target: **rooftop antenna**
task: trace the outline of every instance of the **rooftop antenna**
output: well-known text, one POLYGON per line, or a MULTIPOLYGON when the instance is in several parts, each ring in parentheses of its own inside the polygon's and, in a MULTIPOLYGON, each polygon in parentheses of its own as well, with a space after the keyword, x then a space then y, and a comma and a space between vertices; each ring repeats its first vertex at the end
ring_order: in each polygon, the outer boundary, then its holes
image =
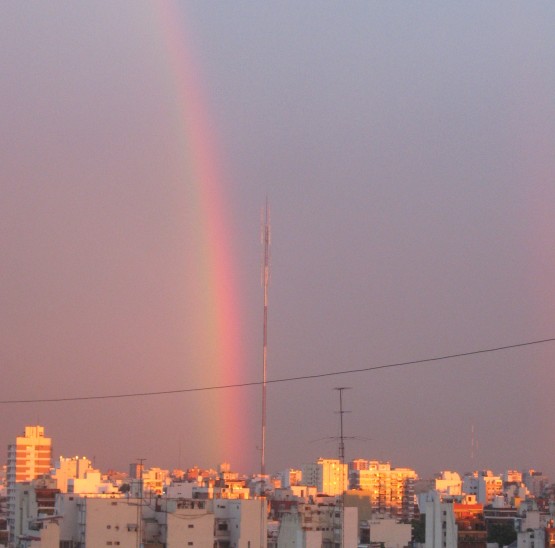
POLYGON ((262 241, 264 250, 263 255, 262 276, 263 294, 264 298, 263 307, 263 360, 262 367, 262 415, 261 438, 261 477, 265 476, 266 472, 265 456, 266 436, 266 403, 267 381, 267 354, 268 332, 268 291, 270 272, 269 261, 270 263, 270 220, 268 199, 266 199, 262 230, 262 241))
POLYGON ((341 468, 341 473, 342 483, 341 488, 340 517, 341 521, 340 525, 341 529, 341 548, 343 548, 345 543, 344 534, 344 522, 345 500, 345 476, 344 478, 345 470, 345 440, 343 426, 343 415, 348 412, 343 410, 343 392, 351 387, 337 387, 335 388, 339 393, 339 405, 340 425, 339 448, 339 457, 341 468))
POLYGON ((334 389, 339 392, 339 405, 340 425, 339 448, 339 458, 342 464, 344 464, 345 458, 345 445, 344 440, 345 440, 343 428, 343 415, 349 411, 343 411, 343 391, 350 389, 350 387, 338 387, 334 389))
POLYGON ((139 496, 140 498, 139 503, 137 506, 137 529, 136 544, 137 548, 141 548, 143 546, 142 539, 142 518, 143 496, 143 470, 144 466, 145 458, 137 458, 138 467, 139 475, 139 496))
POLYGON ((262 367, 262 416, 261 433, 260 492, 260 547, 263 548, 266 544, 266 534, 265 519, 266 507, 265 496, 266 486, 265 482, 266 468, 265 459, 266 437, 266 403, 267 381, 267 357, 268 335, 268 291, 270 272, 269 264, 270 260, 270 232, 269 209, 268 200, 266 196, 265 208, 262 217, 261 236, 263 247, 262 277, 263 293, 263 344, 262 367))

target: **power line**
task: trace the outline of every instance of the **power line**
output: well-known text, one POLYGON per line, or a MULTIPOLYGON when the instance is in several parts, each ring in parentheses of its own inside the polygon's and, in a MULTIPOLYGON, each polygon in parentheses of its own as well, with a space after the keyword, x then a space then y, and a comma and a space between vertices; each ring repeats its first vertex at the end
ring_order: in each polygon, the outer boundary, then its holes
MULTIPOLYGON (((335 371, 330 372, 266 380, 266 384, 273 384, 291 382, 367 372, 399 367, 420 365, 428 363, 495 352, 548 343, 555 342, 555 337, 531 341, 496 347, 434 357, 360 368, 335 371)), ((254 381, 250 382, 179 389, 106 395, 79 396, 69 397, 5 400, 0 400, 0 405, 31 403, 48 403, 93 400, 118 399, 125 398, 155 396, 208 391, 255 386, 260 386, 263 381, 254 381)))

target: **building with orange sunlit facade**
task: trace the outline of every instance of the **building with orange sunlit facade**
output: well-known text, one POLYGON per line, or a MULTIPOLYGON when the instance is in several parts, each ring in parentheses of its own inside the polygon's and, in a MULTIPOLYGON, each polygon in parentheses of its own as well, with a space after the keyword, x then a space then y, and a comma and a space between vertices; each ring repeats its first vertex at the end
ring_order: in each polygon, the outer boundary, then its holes
POLYGON ((10 531, 14 531, 15 519, 16 489, 16 483, 30 481, 44 474, 48 474, 52 465, 52 440, 44 435, 44 427, 37 425, 35 426, 25 426, 24 436, 18 436, 15 443, 8 445, 7 479, 8 497, 8 526, 10 531))
POLYGON ((325 494, 331 496, 339 495, 346 491, 348 486, 348 469, 347 464, 343 464, 340 460, 320 458, 314 463, 302 464, 301 469, 302 479, 303 483, 309 486, 315 486, 320 494, 325 494))
POLYGON ((487 534, 483 511, 483 504, 467 504, 453 503, 453 511, 457 528, 457 544, 458 548, 486 548, 487 542, 487 534))
POLYGON ((371 502, 373 513, 396 517, 409 522, 414 516, 414 484, 418 477, 414 470, 406 468, 392 468, 389 462, 369 461, 358 459, 350 463, 350 484, 351 490, 357 490, 367 495, 371 502))

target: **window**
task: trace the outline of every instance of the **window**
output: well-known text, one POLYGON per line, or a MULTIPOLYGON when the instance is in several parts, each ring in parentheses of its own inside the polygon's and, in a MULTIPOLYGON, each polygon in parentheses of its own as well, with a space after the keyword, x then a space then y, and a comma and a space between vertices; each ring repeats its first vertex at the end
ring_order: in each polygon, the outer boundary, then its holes
POLYGON ((194 528, 194 525, 193 524, 189 524, 188 527, 189 528, 194 528))
POLYGON ((107 529, 111 529, 111 525, 107 525, 107 529))
POLYGON ((190 540, 188 543, 188 546, 192 546, 193 544, 192 540, 191 542, 190 540))

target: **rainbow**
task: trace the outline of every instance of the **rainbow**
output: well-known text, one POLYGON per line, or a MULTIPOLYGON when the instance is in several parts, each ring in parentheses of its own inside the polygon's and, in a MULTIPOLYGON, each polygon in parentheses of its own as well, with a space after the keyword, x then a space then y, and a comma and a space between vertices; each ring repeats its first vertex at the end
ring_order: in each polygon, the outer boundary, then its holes
MULTIPOLYGON (((219 161, 220 157, 213 124, 208 115, 198 70, 193 61, 192 49, 185 32, 183 18, 174 2, 155 2, 156 17, 160 20, 175 97, 186 168, 189 173, 184 173, 190 201, 187 205, 187 213, 194 216, 196 247, 195 265, 197 280, 202 288, 202 294, 198 296, 200 309, 194 311, 198 325, 199 346, 203 358, 202 384, 223 385, 235 383, 242 366, 243 356, 237 284, 235 278, 236 269, 230 234, 233 233, 225 205, 225 181, 219 161)), ((220 390, 211 394, 209 409, 199 410, 199 427, 204 433, 201 443, 210 445, 210 454, 221 460, 229 460, 236 465, 246 447, 245 406, 237 404, 238 392, 234 390, 220 390)))

